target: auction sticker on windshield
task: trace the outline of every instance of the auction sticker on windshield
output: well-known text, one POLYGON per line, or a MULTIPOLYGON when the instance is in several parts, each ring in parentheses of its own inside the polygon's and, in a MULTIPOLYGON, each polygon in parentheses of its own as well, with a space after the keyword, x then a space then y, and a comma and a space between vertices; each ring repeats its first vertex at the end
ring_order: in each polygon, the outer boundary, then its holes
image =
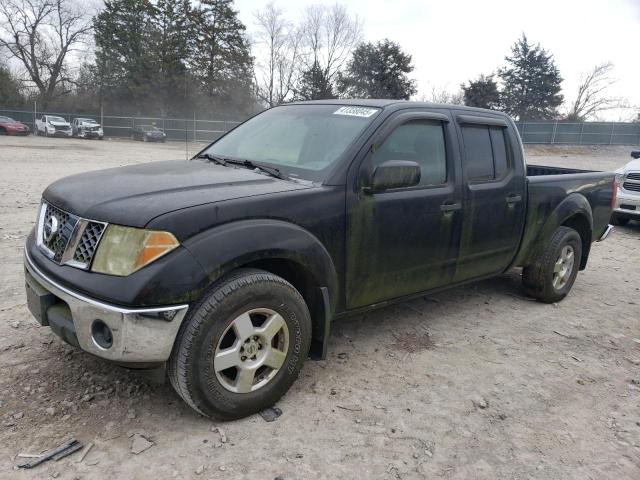
POLYGON ((368 118, 375 114, 379 110, 376 108, 372 108, 353 106, 345 106, 340 108, 333 113, 336 115, 342 115, 362 117, 368 118))

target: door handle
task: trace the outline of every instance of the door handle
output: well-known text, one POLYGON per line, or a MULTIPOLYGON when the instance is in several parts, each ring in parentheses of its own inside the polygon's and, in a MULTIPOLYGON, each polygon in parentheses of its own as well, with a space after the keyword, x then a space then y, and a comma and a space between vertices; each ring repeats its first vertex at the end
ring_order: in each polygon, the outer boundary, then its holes
POLYGON ((461 203, 457 202, 448 201, 441 204, 440 209, 442 212, 446 213, 455 211, 460 210, 462 206, 461 203))
POLYGON ((508 196, 507 194, 506 201, 509 205, 510 204, 516 203, 522 201, 522 196, 518 194, 509 194, 508 196))

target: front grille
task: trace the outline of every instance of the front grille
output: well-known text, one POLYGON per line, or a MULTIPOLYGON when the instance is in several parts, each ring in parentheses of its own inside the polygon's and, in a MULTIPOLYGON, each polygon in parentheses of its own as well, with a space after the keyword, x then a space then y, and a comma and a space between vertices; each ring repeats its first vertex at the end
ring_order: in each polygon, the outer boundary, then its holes
POLYGON ((84 231, 78 243, 74 253, 74 261, 84 264, 89 266, 92 260, 98 243, 106 227, 105 224, 94 222, 89 222, 84 231))
POLYGON ((627 182, 623 182, 623 187, 625 190, 632 191, 640 192, 640 183, 627 182))
POLYGON ((640 172, 631 172, 627 174, 626 178, 630 180, 640 180, 640 172))
POLYGON ((54 126, 55 130, 58 131, 69 131, 70 129, 70 127, 68 126, 54 126))
POLYGON ((69 214, 51 205, 47 205, 43 223, 42 240, 43 244, 49 251, 53 253, 53 257, 55 261, 59 262, 68 243, 69 237, 64 235, 75 228, 76 219, 72 219, 69 214), (53 217, 55 219, 56 231, 50 235, 45 234, 44 227, 51 222, 53 217))
POLYGON ((620 207, 622 209, 632 210, 636 210, 636 206, 634 205, 621 204, 620 207))
POLYGON ((64 264, 84 269, 89 269, 99 242, 106 228, 107 224, 82 218, 64 211, 54 206, 43 202, 40 213, 37 229, 37 244, 53 261, 59 264, 64 264))

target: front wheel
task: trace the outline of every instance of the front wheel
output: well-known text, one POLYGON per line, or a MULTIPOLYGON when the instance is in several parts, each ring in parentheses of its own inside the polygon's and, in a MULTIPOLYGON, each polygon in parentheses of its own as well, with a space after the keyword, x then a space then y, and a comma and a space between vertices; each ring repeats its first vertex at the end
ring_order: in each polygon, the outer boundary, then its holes
POLYGON ((262 270, 242 269, 216 283, 208 296, 195 306, 182 325, 169 362, 169 378, 175 390, 193 409, 206 416, 227 419, 242 418, 271 406, 286 393, 295 380, 308 353, 311 337, 311 320, 307 306, 299 292, 289 283, 282 278, 262 270))
POLYGON ((580 266, 582 251, 582 242, 579 233, 572 228, 561 226, 554 233, 549 242, 532 264, 523 268, 523 284, 527 294, 545 303, 554 303, 563 299, 571 289, 575 280, 580 266))

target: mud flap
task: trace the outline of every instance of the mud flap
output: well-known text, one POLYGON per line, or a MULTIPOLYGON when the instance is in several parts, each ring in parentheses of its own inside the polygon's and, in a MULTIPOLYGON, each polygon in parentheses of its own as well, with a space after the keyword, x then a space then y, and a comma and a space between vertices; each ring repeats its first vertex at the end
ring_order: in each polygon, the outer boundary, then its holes
POLYGON ((310 352, 311 359, 316 360, 322 360, 326 359, 330 334, 331 312, 331 308, 329 299, 329 295, 327 287, 321 287, 316 291, 320 301, 314 302, 317 306, 316 311, 312 312, 314 320, 313 324, 312 337, 310 352))

